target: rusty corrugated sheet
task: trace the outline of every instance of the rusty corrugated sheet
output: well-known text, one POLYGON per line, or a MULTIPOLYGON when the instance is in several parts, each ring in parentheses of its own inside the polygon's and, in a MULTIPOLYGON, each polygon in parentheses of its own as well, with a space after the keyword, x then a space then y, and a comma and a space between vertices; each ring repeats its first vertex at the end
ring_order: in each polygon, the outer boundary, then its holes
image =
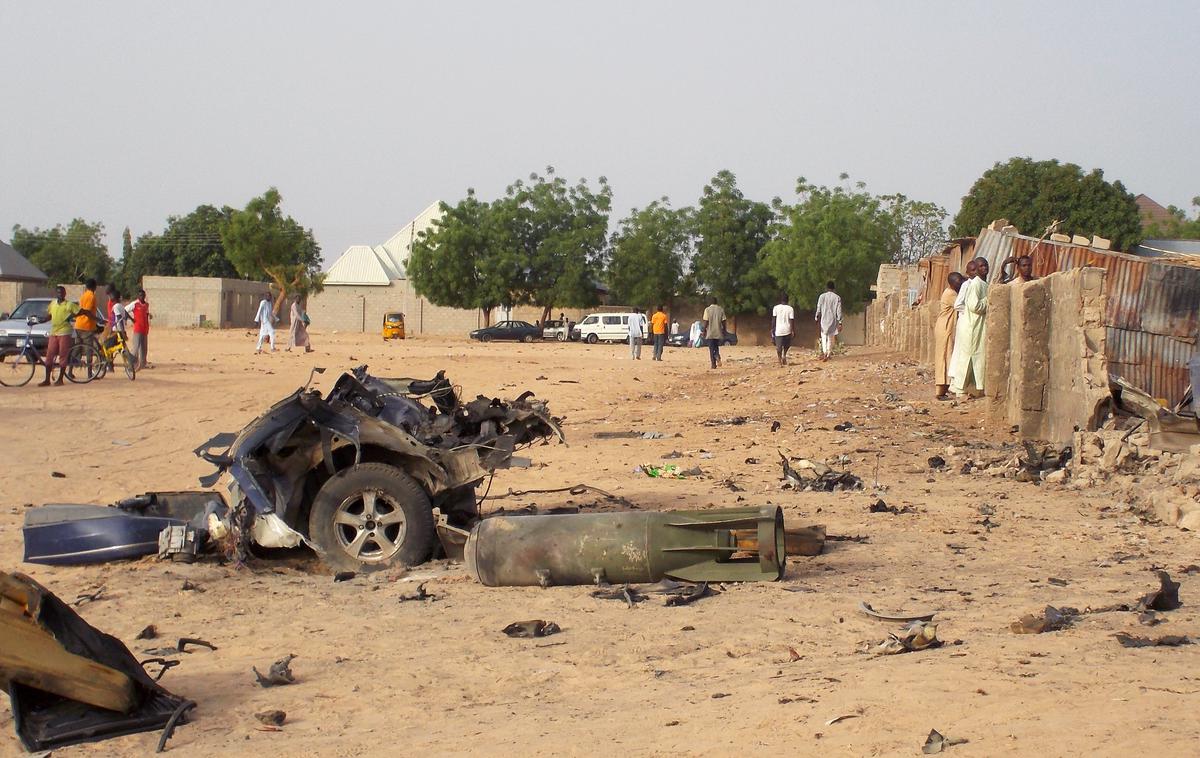
POLYGON ((1110 376, 1119 377, 1134 385, 1144 389, 1155 398, 1160 398, 1173 405, 1181 399, 1190 385, 1190 379, 1187 364, 1194 352, 1194 346, 1191 342, 1168 336, 1114 328, 1109 327, 1106 331, 1106 354, 1110 376))

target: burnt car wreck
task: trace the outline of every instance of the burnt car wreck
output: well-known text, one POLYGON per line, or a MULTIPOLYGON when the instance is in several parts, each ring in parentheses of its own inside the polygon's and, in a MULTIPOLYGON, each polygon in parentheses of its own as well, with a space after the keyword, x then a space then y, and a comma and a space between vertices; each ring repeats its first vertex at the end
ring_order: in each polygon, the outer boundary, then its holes
POLYGON ((430 380, 374 377, 364 365, 342 374, 324 397, 306 385, 275 404, 239 432, 217 435, 193 451, 217 469, 200 484, 212 488, 223 474, 229 474, 227 503, 214 502, 219 492, 176 493, 160 498, 154 493, 123 501, 116 507, 54 505, 28 511, 25 528, 27 562, 82 563, 148 554, 173 555, 180 545, 223 542, 240 560, 253 543, 267 548, 309 545, 333 569, 361 570, 424 563, 440 550, 439 531, 452 542, 460 540, 479 518, 476 488, 496 470, 510 465, 516 449, 564 437, 559 422, 530 391, 511 401, 480 396, 465 404, 442 371, 430 380), (143 519, 153 516, 163 533, 157 543, 147 540, 143 519), (81 527, 81 522, 104 520, 105 529, 81 527), (194 541, 181 536, 191 530, 198 532, 194 541), (167 537, 172 526, 180 533, 167 537))

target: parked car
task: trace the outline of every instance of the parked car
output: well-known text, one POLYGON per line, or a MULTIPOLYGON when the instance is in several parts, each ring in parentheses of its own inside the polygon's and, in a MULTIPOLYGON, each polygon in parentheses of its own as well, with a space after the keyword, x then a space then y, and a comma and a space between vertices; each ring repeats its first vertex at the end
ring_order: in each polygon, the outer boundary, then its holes
POLYGON ((47 346, 50 328, 48 308, 52 298, 31 298, 21 302, 11 314, 0 314, 0 348, 21 346, 29 327, 26 322, 28 316, 36 316, 40 322, 32 327, 31 340, 37 349, 44 352, 47 346))
MULTIPOLYGON (((668 346, 677 347, 686 347, 690 346, 690 329, 689 332, 682 332, 669 337, 667 342, 668 346)), ((738 340, 736 333, 731 331, 726 331, 722 344, 723 346, 738 345, 738 340)), ((704 347, 708 343, 704 342, 700 347, 704 347)))
MULTIPOLYGON (((572 339, 580 339, 591 345, 601 341, 623 342, 628 340, 629 336, 628 328, 629 319, 632 313, 602 313, 590 314, 582 320, 572 332, 572 339)), ((643 338, 647 337, 645 325, 643 331, 643 338)))
POLYGON ((543 324, 542 333, 542 338, 549 340, 566 341, 570 339, 577 339, 574 335, 574 325, 568 320, 555 320, 548 320, 543 324))
POLYGON ((479 329, 470 332, 469 337, 482 342, 489 342, 495 340, 514 340, 529 343, 542 339, 542 332, 541 328, 524 321, 509 320, 500 322, 492 326, 479 329))

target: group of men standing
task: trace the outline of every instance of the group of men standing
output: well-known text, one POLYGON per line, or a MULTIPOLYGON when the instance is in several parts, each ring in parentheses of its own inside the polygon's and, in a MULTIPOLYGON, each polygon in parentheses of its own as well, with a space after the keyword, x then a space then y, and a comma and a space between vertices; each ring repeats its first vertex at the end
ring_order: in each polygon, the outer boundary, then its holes
MULTIPOLYGON (((934 326, 936 400, 977 397, 984 394, 985 342, 990 265, 985 258, 977 257, 966 264, 963 275, 954 271, 948 276, 947 286, 939 298, 939 310, 934 326)), ((1002 283, 1030 281, 1034 280, 1032 260, 1028 255, 1006 260, 1001 267, 1002 283), (1015 270, 1011 273, 1007 272, 1011 265, 1015 270)))
MULTIPOLYGON (((254 321, 259 324, 260 330, 254 354, 261 354, 264 342, 268 344, 270 352, 274 352, 276 347, 275 324, 278 319, 274 312, 273 298, 270 292, 263 293, 254 321)), ((294 348, 304 348, 304 352, 313 352, 308 331, 309 317, 301 306, 301 295, 293 295, 289 310, 290 322, 289 336, 290 342, 287 352, 294 348)))
MULTIPOLYGON (((88 279, 78 303, 68 301, 65 286, 56 286, 56 298, 49 304, 47 319, 51 325, 44 359, 45 379, 38 386, 50 386, 52 369, 61 369, 55 385, 63 385, 63 374, 74 342, 96 341, 100 330, 95 279, 88 279)), ((135 369, 148 368, 148 336, 151 314, 144 290, 139 290, 137 299, 128 305, 115 286, 110 284, 106 288, 107 301, 104 334, 119 334, 130 347, 135 369), (127 326, 132 321, 132 341, 126 337, 127 326)))

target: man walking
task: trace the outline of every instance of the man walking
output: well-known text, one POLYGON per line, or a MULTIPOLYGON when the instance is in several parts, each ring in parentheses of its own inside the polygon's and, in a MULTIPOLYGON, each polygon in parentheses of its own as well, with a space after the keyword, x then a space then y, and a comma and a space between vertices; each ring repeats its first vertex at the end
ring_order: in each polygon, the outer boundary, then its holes
POLYGON ((49 320, 51 325, 45 357, 46 378, 37 386, 50 386, 51 374, 56 365, 62 370, 54 384, 63 385, 63 377, 72 343, 72 317, 81 311, 75 303, 67 301, 65 287, 59 284, 56 288, 57 299, 48 305, 49 320))
POLYGON ((144 288, 138 290, 138 299, 129 306, 128 311, 132 315, 133 333, 131 350, 137 370, 148 369, 148 333, 152 316, 144 288))
POLYGON ((836 343, 836 336, 841 330, 843 315, 841 297, 835 293, 835 285, 834 281, 827 281, 827 291, 821 294, 817 301, 815 315, 815 319, 818 323, 820 331, 821 347, 821 355, 820 360, 827 361, 832 355, 832 351, 836 343))
POLYGON ((275 352, 275 334, 274 325, 275 317, 273 312, 272 297, 269 292, 264 294, 255 317, 254 321, 260 325, 260 329, 255 354, 261 354, 264 340, 269 342, 271 352, 275 352))
POLYGON ((641 349, 645 332, 646 321, 645 317, 639 309, 634 309, 628 319, 628 333, 631 352, 631 358, 635 360, 640 360, 641 349))
POLYGON ((721 365, 720 346, 725 334, 726 314, 718 303, 715 295, 702 314, 702 332, 707 343, 709 350, 711 369, 716 369, 721 365))
POLYGON ((773 319, 773 337, 776 347, 779 366, 787 366, 787 356, 792 343, 794 320, 795 316, 793 307, 789 303, 789 296, 785 293, 780 296, 780 303, 774 306, 772 313, 773 319))
POLYGON ((653 359, 657 361, 662 361, 667 338, 668 318, 664 311, 663 306, 659 305, 655 313, 651 319, 651 328, 653 339, 653 359))

